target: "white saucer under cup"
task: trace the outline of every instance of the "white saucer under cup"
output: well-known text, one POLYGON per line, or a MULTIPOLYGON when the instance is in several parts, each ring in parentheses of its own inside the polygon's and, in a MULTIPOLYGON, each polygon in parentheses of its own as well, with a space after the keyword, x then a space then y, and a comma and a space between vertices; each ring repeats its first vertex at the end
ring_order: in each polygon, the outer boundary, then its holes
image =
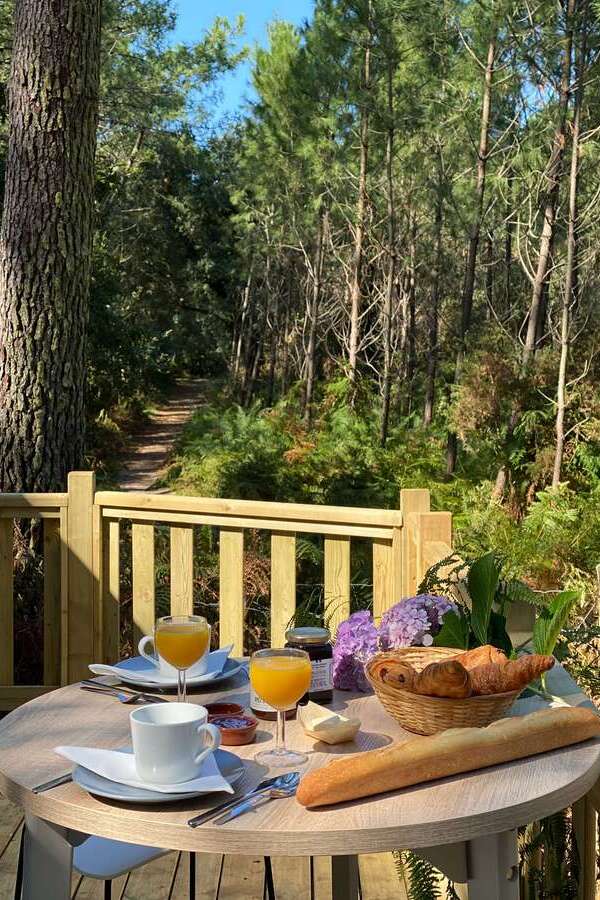
POLYGON ((150 705, 133 710, 130 715, 130 722, 133 750, 137 774, 144 781, 167 785, 181 783, 191 780, 199 774, 203 759, 220 746, 220 730, 208 721, 208 713, 205 707, 189 703, 169 703, 150 705))

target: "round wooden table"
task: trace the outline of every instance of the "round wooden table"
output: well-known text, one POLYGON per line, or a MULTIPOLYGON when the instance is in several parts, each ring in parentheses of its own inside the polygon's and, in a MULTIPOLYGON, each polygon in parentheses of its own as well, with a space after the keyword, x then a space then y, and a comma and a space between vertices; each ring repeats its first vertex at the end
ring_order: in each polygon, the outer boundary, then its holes
MULTIPOLYGON (((92 797, 71 782, 36 795, 32 788, 70 769, 66 761, 52 752, 56 745, 81 745, 117 748, 129 743, 129 707, 108 696, 92 694, 72 685, 45 695, 17 709, 0 722, 0 788, 7 798, 26 809, 29 841, 26 846, 24 899, 68 898, 70 854, 83 833, 176 850, 261 856, 332 855, 334 900, 346 900, 358 896, 356 854, 409 848, 426 857, 456 882, 469 882, 469 900, 513 900, 518 897, 517 827, 565 808, 588 792, 600 774, 600 739, 539 756, 327 809, 307 811, 293 798, 274 801, 219 828, 209 822, 193 830, 186 824, 190 816, 212 804, 202 798, 167 806, 128 805, 92 797), (44 872, 44 894, 39 892, 40 872, 44 872), (38 873, 28 885, 27 871, 38 873)), ((355 743, 329 747, 309 739, 296 721, 288 723, 288 744, 311 754, 306 769, 319 767, 337 756, 378 747, 408 736, 372 696, 337 693, 331 707, 360 717, 363 725, 355 743)), ((255 744, 232 749, 250 762, 240 790, 253 788, 266 773, 252 761, 255 753, 273 739, 272 723, 260 722, 255 744)), ((248 687, 244 675, 228 681, 227 688, 190 696, 197 703, 226 698, 248 704, 248 687)))

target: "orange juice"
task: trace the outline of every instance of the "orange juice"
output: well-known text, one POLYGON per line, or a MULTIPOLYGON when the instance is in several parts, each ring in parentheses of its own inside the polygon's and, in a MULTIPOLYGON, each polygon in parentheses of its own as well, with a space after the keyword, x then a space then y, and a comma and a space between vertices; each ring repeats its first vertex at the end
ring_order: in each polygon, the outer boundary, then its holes
POLYGON ((208 627, 202 623, 179 624, 175 623, 161 623, 155 634, 155 649, 166 662, 179 669, 187 669, 200 660, 207 649, 209 637, 208 627))
POLYGON ((267 656, 250 659, 250 678, 252 686, 257 694, 267 703, 276 709, 285 710, 296 704, 306 692, 310 686, 312 671, 310 660, 292 656, 267 656))

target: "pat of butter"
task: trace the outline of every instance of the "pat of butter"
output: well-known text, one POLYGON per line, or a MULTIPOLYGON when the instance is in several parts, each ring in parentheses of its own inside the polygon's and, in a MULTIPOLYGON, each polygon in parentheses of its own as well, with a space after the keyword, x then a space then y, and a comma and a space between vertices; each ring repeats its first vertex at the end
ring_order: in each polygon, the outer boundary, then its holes
POLYGON ((310 736, 330 744, 340 743, 353 740, 360 727, 360 720, 356 718, 350 718, 334 713, 310 701, 306 706, 298 706, 298 716, 306 733, 310 736))

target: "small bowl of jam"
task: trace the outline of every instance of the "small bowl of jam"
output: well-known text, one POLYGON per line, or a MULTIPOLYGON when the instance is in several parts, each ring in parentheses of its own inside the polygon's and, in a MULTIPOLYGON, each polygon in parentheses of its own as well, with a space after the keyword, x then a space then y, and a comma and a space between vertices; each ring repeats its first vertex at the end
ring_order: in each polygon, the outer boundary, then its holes
POLYGON ((217 726, 221 734, 221 744, 227 746, 238 746, 251 743, 254 739, 258 723, 257 719, 243 713, 238 714, 224 713, 226 714, 213 715, 209 716, 209 722, 217 726))
POLYGON ((205 704, 208 713, 209 721, 211 721, 214 716, 244 716, 244 707, 237 703, 219 702, 205 704))

